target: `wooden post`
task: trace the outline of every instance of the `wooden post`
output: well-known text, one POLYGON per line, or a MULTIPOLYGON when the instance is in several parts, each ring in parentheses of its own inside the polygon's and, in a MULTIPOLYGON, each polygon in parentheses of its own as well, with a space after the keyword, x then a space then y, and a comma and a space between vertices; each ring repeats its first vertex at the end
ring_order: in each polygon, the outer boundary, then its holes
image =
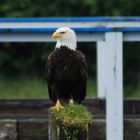
POLYGON ((55 120, 49 119, 49 140, 88 140, 87 137, 87 133, 88 133, 86 129, 85 129, 81 126, 75 127, 77 126, 70 126, 61 124, 61 122, 57 123, 59 122, 52 122, 55 120))
POLYGON ((107 64, 106 59, 107 55, 106 42, 104 41, 100 41, 98 42, 97 43, 97 76, 98 92, 97 97, 100 98, 105 98, 106 96, 106 83, 107 79, 106 74, 107 76, 107 64))
MULTIPOLYGON (((89 121, 91 121, 87 119, 85 120, 82 119, 82 115, 81 118, 81 120, 80 121, 76 122, 77 120, 77 117, 75 117, 71 118, 71 114, 67 116, 66 117, 66 118, 61 116, 60 113, 54 115, 50 109, 49 114, 49 140, 88 140, 88 135, 89 131, 88 133, 89 121)), ((73 112, 74 111, 70 112, 73 113, 73 112)), ((78 119, 79 120, 79 117, 78 119)))
POLYGON ((123 82, 122 69, 122 58, 123 42, 122 33, 120 32, 109 32, 105 34, 106 39, 106 43, 107 55, 106 61, 107 65, 107 89, 106 100, 107 100, 106 105, 107 113, 106 111, 107 129, 107 140, 123 140, 123 85, 122 80, 123 82))

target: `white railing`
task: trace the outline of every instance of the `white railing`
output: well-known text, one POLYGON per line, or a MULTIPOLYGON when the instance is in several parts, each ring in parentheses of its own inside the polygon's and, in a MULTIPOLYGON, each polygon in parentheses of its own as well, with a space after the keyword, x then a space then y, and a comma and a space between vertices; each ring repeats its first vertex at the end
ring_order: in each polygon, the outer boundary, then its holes
POLYGON ((107 125, 106 133, 107 131, 106 140, 123 140, 123 80, 122 63, 123 41, 140 41, 140 17, 87 17, 63 18, 59 18, 0 18, 0 42, 52 42, 51 33, 57 28, 63 26, 68 26, 74 29, 77 33, 78 41, 85 42, 97 42, 97 50, 98 56, 97 54, 98 68, 98 98, 106 98, 106 115, 107 125))

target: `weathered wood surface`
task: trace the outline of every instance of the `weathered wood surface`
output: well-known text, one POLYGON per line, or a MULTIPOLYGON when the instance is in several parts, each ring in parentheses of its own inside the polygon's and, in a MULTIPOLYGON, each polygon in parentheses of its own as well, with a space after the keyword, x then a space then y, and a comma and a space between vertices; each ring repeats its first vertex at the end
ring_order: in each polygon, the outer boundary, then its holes
MULTIPOLYGON (((15 118, 22 119, 37 118, 42 119, 47 117, 48 119, 48 108, 54 104, 49 100, 0 100, 0 119, 4 118, 17 119, 15 118)), ((83 105, 87 106, 88 110, 93 114, 94 114, 93 118, 104 118, 106 109, 105 108, 105 101, 100 99, 88 99, 84 101, 83 100, 83 105)), ((132 99, 134 100, 124 100, 124 113, 125 117, 135 117, 140 117, 140 100, 132 99)))
MULTIPOLYGON (((0 119, 0 140, 49 140, 48 135, 48 119, 40 119, 42 120, 37 119, 15 120, 17 121, 10 120, 6 120, 2 119, 1 121, 0 119)), ((140 119, 125 119, 124 124, 125 127, 124 132, 124 140, 140 140, 140 119)), ((89 129, 89 140, 105 140, 105 119, 93 119, 89 129)))
POLYGON ((88 131, 85 127, 84 129, 83 126, 78 126, 76 127, 73 125, 74 126, 70 125, 64 125, 60 122, 56 125, 55 123, 55 125, 51 122, 54 120, 49 119, 49 125, 48 130, 49 128, 48 132, 49 132, 48 134, 49 140, 89 140, 88 137, 88 131))
MULTIPOLYGON (((0 103, 0 140, 48 140, 48 108, 53 104, 49 101, 45 100, 22 100, 18 101, 14 100, 1 100, 0 103)), ((85 100, 83 104, 87 106, 90 111, 93 115, 92 123, 91 124, 89 130, 89 140, 105 140, 105 131, 106 133, 105 126, 105 100, 94 99, 92 100, 85 100)), ((125 100, 124 103, 124 111, 125 115, 124 124, 124 140, 139 140, 140 138, 140 100, 125 100)))
POLYGON ((38 120, 40 119, 35 120, 37 119, 25 119, 27 120, 22 120, 18 121, 17 126, 18 124, 17 128, 18 126, 18 140, 48 140, 48 120, 44 119, 38 120))
POLYGON ((15 120, 0 120, 0 140, 16 140, 18 136, 17 125, 17 121, 15 120))

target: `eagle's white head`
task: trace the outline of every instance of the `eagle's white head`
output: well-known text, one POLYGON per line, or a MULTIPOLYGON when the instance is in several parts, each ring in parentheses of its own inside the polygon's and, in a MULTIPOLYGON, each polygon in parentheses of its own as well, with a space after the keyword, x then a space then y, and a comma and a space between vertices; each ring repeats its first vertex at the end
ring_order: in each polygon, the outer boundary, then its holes
POLYGON ((76 44, 76 35, 74 31, 68 27, 60 27, 62 28, 58 28, 52 35, 53 38, 57 39, 56 48, 60 48, 60 46, 65 46, 72 50, 76 50, 77 45, 76 44))

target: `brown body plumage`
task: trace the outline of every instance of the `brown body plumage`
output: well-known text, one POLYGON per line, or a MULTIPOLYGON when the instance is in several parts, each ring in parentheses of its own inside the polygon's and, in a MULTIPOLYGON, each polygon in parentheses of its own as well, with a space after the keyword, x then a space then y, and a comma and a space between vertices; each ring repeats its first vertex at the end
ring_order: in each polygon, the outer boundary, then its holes
POLYGON ((69 49, 69 48, 62 46, 61 45, 60 49, 56 49, 49 55, 46 68, 47 76, 48 87, 50 99, 56 102, 57 99, 63 100, 64 101, 72 99, 75 101, 73 102, 81 103, 81 101, 85 98, 86 92, 86 81, 87 77, 86 62, 84 55, 79 51, 74 51, 69 49))

